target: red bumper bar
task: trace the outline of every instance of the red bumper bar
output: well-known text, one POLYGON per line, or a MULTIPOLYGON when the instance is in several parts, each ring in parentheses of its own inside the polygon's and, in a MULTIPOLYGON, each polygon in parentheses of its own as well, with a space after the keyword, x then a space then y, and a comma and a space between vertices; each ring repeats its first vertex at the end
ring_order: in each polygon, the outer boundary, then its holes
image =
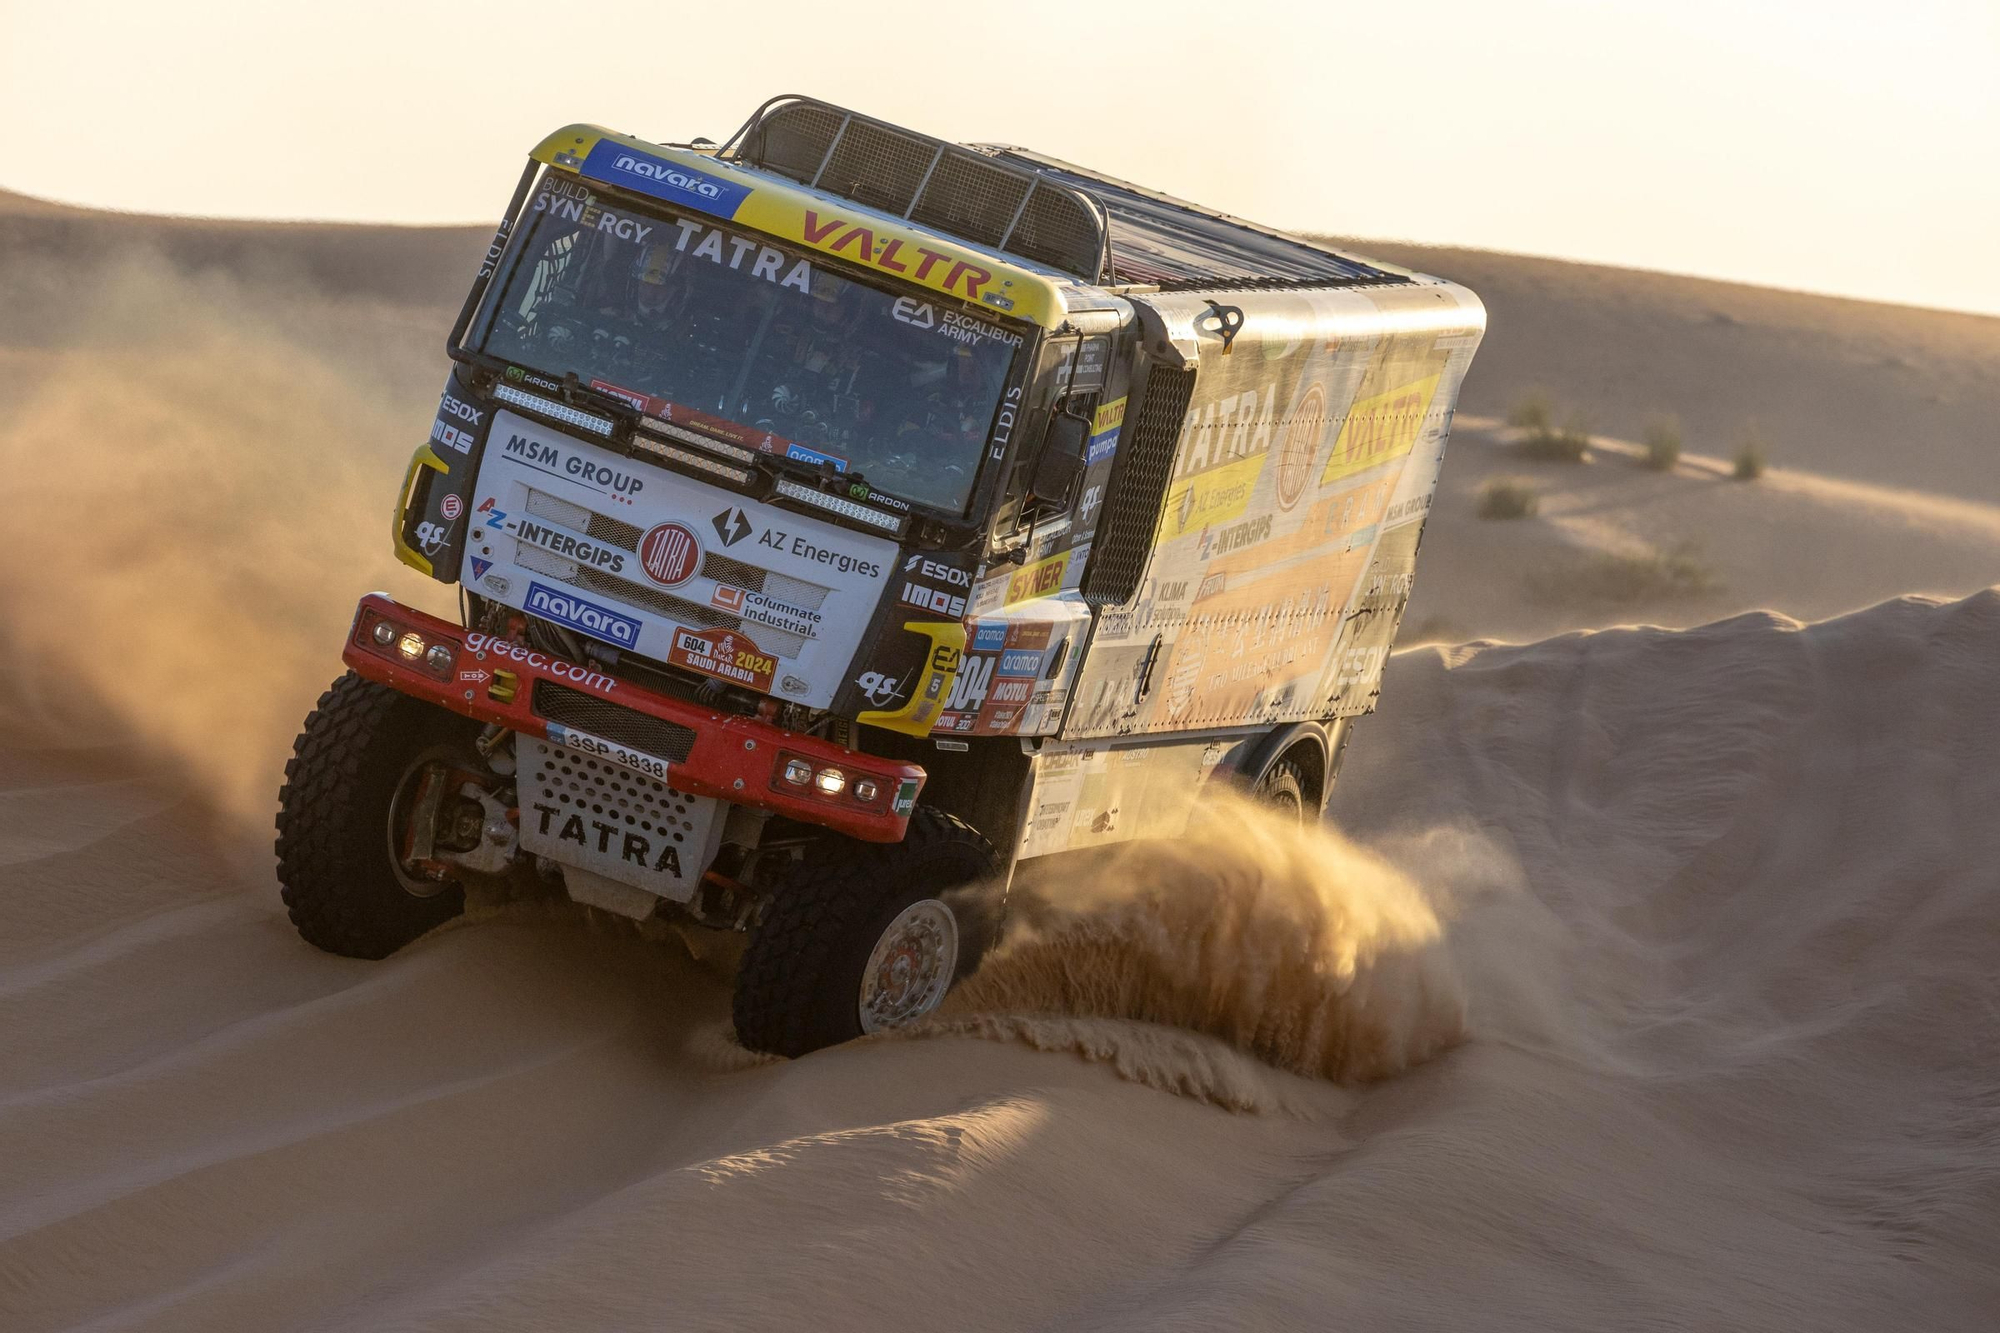
POLYGON ((568 663, 518 643, 462 627, 402 606, 379 593, 362 598, 342 657, 345 663, 364 677, 462 715, 608 758, 607 751, 587 742, 601 739, 667 765, 666 780, 677 790, 765 810, 869 842, 900 842, 926 774, 921 766, 860 753, 810 736, 791 733, 755 718, 714 712, 694 703, 650 691, 594 668, 568 663), (621 719, 645 726, 649 718, 688 729, 694 735, 683 759, 660 755, 615 733, 631 730, 621 719), (592 726, 567 726, 540 715, 535 705, 540 681, 561 688, 548 692, 588 707, 592 726), (784 769, 791 760, 803 760, 815 773, 804 785, 787 780, 784 769), (817 774, 837 768, 845 779, 837 794, 822 791, 817 774), (875 794, 864 802, 855 793, 865 779, 875 794))

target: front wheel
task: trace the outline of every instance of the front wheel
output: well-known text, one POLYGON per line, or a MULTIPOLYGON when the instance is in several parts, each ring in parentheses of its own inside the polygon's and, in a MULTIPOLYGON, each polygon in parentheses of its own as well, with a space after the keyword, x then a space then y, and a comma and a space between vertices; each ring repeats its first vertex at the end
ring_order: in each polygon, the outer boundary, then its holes
POLYGON ((743 955, 732 1005, 737 1038, 749 1049, 793 1057, 872 1032, 915 1022, 936 1009, 953 983, 971 974, 998 936, 1003 905, 998 859, 985 837, 954 816, 919 806, 901 844, 870 844, 832 836, 823 840, 777 884, 743 955))
POLYGON ((290 917, 303 939, 326 951, 350 957, 379 960, 464 910, 464 889, 437 854, 478 835, 478 812, 459 794, 464 783, 479 780, 483 767, 474 748, 477 724, 349 672, 323 694, 295 743, 276 817, 278 875, 290 917))

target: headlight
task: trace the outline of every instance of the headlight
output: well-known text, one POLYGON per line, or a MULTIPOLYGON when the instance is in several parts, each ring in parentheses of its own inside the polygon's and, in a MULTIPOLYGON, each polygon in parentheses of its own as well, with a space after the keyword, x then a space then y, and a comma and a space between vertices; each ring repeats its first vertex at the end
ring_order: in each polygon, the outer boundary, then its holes
POLYGON ((386 648, 395 640, 395 631, 392 625, 386 621, 378 621, 375 625, 372 633, 375 643, 386 648))
POLYGON ((414 660, 422 654, 426 646, 423 638, 414 632, 407 632, 402 637, 398 645, 398 651, 406 659, 414 660))
POLYGON ((449 670, 453 663, 453 652, 447 644, 439 643, 431 647, 426 655, 425 660, 431 669, 441 673, 449 670))
POLYGON ((786 781, 796 785, 804 786, 811 781, 813 771, 809 763, 798 759, 792 759, 787 762, 784 768, 784 776, 786 781))
POLYGON ((829 767, 819 770, 815 777, 815 784, 821 792, 830 796, 837 796, 844 790, 846 783, 845 773, 836 768, 829 767))
POLYGON ((878 793, 878 787, 872 779, 860 778, 853 785, 853 795, 856 800, 865 803, 871 803, 875 800, 878 793))

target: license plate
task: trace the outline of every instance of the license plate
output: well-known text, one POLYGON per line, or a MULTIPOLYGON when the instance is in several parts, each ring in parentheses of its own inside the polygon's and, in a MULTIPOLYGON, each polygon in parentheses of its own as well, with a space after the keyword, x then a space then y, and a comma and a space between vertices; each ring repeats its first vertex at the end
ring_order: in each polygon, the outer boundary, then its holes
POLYGON ((664 759, 637 751, 618 743, 556 723, 547 723, 547 738, 569 750, 607 760, 662 782, 668 780, 668 763, 664 759))

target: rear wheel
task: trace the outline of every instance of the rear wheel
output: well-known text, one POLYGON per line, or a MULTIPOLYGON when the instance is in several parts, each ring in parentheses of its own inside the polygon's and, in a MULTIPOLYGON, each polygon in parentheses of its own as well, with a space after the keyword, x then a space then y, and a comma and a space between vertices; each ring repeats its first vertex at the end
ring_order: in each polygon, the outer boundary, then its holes
POLYGON ((1256 788, 1255 799, 1289 822, 1306 823, 1306 801, 1304 775, 1300 767, 1294 760, 1282 760, 1267 772, 1256 788))
POLYGON ((913 1023, 936 1009, 953 983, 972 972, 998 936, 1004 903, 997 857, 987 840, 958 818, 921 806, 912 816, 906 838, 899 844, 873 844, 828 836, 791 869, 775 887, 742 957, 733 1003, 737 1037, 747 1048, 793 1057, 872 1032, 913 1023))
POLYGON ((464 889, 438 855, 471 838, 476 845, 479 816, 459 793, 464 782, 478 780, 483 770, 474 747, 477 724, 349 672, 323 694, 293 747, 277 817, 278 876, 291 919, 303 938, 326 952, 379 960, 464 910, 464 889))

